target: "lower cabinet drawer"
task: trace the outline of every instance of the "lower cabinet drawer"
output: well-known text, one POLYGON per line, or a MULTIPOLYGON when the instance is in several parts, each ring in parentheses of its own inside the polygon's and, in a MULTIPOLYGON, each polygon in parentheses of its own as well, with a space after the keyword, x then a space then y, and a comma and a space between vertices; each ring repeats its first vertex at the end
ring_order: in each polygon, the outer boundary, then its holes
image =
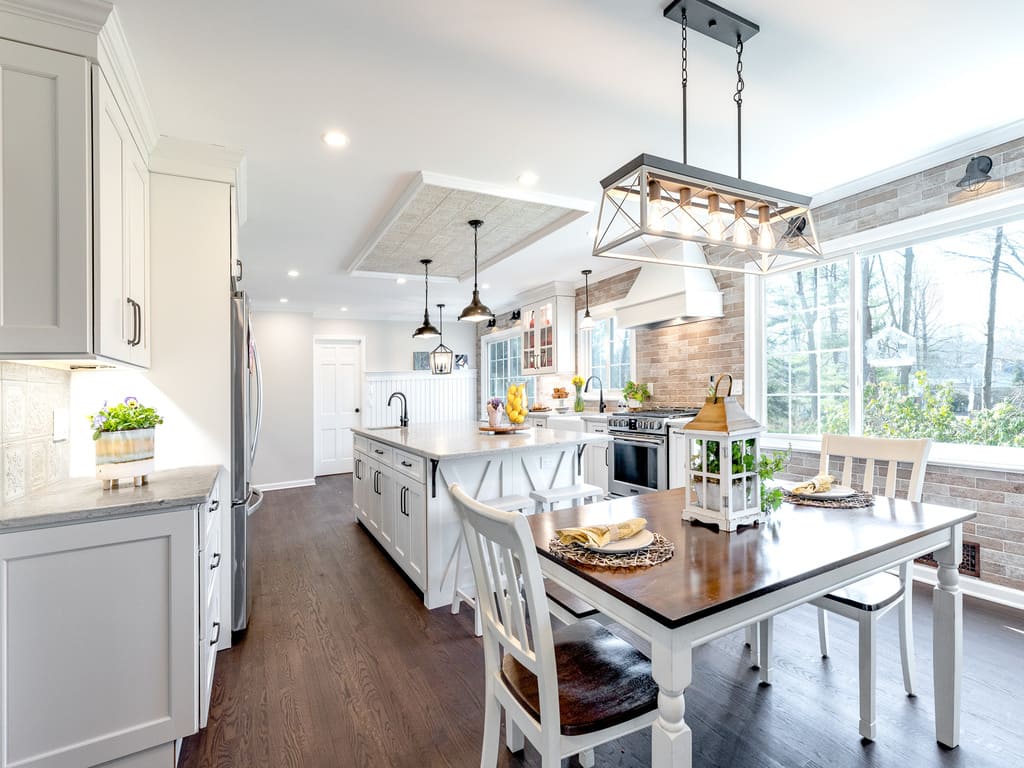
POLYGON ((221 527, 218 520, 211 530, 203 560, 205 567, 204 571, 200 576, 200 583, 204 585, 203 592, 209 605, 209 596, 218 581, 223 561, 222 552, 222 538, 221 527))
POLYGON ((353 442, 354 450, 363 452, 368 454, 370 442, 368 438, 358 434, 353 436, 353 442))
POLYGON ((220 576, 220 568, 214 571, 214 577, 211 584, 211 590, 207 598, 205 631, 200 640, 200 685, 199 689, 200 729, 207 726, 217 655, 217 646, 222 632, 227 631, 221 615, 220 576))
POLYGON ((373 459, 385 465, 391 465, 393 460, 394 449, 388 445, 374 441, 370 441, 368 455, 373 459))
POLYGON ((425 473, 425 462, 422 457, 396 449, 394 451, 394 468, 411 478, 422 483, 425 473))

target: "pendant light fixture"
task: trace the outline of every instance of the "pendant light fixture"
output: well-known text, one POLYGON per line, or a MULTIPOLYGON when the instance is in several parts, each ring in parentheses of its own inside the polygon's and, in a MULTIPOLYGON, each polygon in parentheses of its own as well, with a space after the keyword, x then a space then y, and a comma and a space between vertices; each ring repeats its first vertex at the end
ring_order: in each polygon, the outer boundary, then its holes
POLYGON ((682 77, 682 163, 642 153, 601 181, 603 191, 593 255, 598 256, 761 275, 810 265, 824 259, 809 209, 811 198, 742 180, 743 44, 759 31, 759 26, 707 0, 674 0, 664 11, 665 17, 681 25, 682 77), (731 177, 687 164, 687 33, 691 28, 733 48, 736 54, 736 86, 732 97, 737 114, 737 174, 731 177), (684 257, 684 252, 692 252, 692 244, 698 244, 704 253, 704 264, 684 257))
POLYGON ((433 326, 430 320, 428 311, 429 293, 428 266, 433 262, 429 259, 423 259, 419 262, 424 265, 425 283, 425 299, 423 324, 412 334, 412 338, 431 338, 440 335, 439 331, 433 326))
POLYGON ((438 304, 439 316, 439 326, 440 343, 430 354, 430 358, 431 370, 433 374, 450 374, 453 369, 453 364, 454 354, 452 350, 443 344, 443 320, 442 315, 445 304, 438 304))
POLYGON ((467 222, 474 230, 474 285, 471 303, 462 310, 458 320, 467 320, 473 322, 479 322, 490 320, 493 314, 491 310, 479 300, 478 279, 478 230, 484 221, 478 219, 474 219, 467 222))
POLYGON ((593 273, 589 268, 581 271, 585 278, 585 285, 586 307, 584 316, 579 320, 578 328, 582 330, 592 328, 595 322, 591 315, 589 305, 589 275, 593 273))

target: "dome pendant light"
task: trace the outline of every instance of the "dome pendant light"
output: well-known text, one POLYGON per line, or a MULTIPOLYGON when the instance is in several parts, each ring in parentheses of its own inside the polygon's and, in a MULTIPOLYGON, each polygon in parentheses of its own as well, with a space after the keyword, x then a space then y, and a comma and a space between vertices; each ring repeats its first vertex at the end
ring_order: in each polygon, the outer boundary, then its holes
POLYGON ((439 325, 440 343, 430 354, 430 358, 431 370, 433 374, 451 374, 453 369, 454 352, 443 343, 443 330, 442 315, 445 304, 438 304, 439 316, 439 325))
POLYGON ((578 325, 579 329, 582 330, 593 328, 595 322, 590 312, 589 305, 589 275, 593 273, 591 269, 581 270, 585 278, 585 285, 586 307, 584 316, 581 319, 578 325))
POLYGON ((433 326, 430 320, 428 310, 429 293, 428 268, 432 260, 428 259, 423 259, 419 262, 424 265, 425 283, 425 295, 424 316, 423 325, 418 328, 412 335, 413 338, 432 338, 440 335, 439 331, 433 326))
POLYGON ((468 320, 472 322, 479 322, 491 319, 493 313, 487 306, 482 304, 479 298, 478 281, 478 231, 483 221, 475 218, 467 223, 474 229, 474 288, 470 304, 463 309, 458 320, 468 320))

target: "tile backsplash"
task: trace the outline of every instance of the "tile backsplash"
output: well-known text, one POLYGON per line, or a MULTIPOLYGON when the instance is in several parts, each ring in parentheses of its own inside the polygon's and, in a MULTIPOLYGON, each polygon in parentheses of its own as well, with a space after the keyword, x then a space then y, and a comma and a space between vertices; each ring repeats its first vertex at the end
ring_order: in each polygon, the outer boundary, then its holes
POLYGON ((70 399, 70 373, 62 370, 18 363, 4 362, 0 364, 0 477, 2 481, 2 502, 9 502, 31 494, 48 485, 68 477, 70 454, 68 440, 53 441, 54 409, 69 409, 70 399))

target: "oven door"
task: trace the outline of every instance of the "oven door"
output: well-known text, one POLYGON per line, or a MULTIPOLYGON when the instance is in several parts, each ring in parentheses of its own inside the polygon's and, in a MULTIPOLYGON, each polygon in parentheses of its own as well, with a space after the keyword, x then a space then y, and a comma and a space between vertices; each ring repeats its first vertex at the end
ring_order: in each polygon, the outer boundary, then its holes
POLYGON ((611 494, 623 496, 654 492, 668 489, 667 468, 667 438, 663 437, 617 433, 613 435, 613 440, 609 464, 609 490, 611 494))

